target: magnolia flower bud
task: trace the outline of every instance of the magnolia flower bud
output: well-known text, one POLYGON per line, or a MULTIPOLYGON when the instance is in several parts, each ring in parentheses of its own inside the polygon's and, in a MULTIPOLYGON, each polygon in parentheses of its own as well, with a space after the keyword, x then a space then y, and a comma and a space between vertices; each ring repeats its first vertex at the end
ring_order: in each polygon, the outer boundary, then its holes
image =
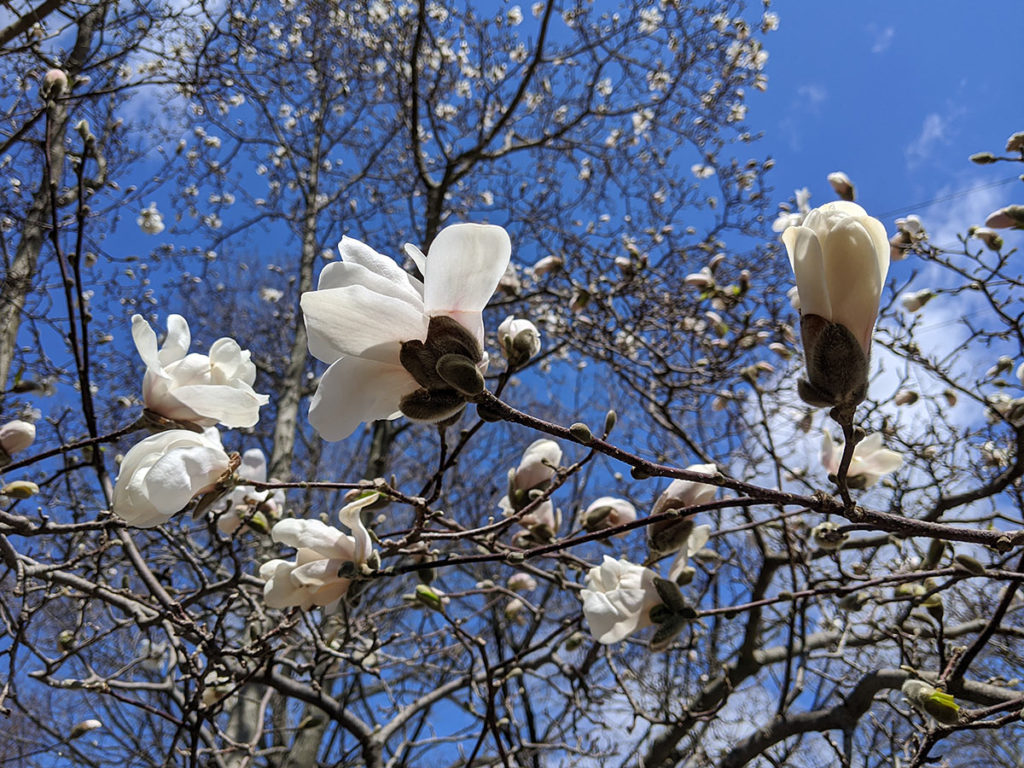
POLYGON ((628 501, 613 497, 601 497, 590 504, 581 517, 582 524, 585 530, 592 532, 600 530, 604 530, 635 521, 637 516, 635 507, 628 501))
POLYGON ((809 405, 856 407, 866 396, 871 336, 889 263, 889 247, 884 228, 878 220, 868 216, 861 207, 850 202, 835 202, 811 211, 801 226, 788 228, 782 235, 795 274, 801 303, 801 327, 808 377, 798 383, 798 393, 809 405))
POLYGON ((839 525, 833 522, 826 521, 821 523, 813 528, 811 532, 812 538, 817 546, 823 550, 832 551, 840 549, 848 538, 848 533, 841 533, 839 525))
POLYGON ((510 315, 498 326, 498 342, 508 362, 510 369, 516 369, 521 367, 541 350, 540 333, 534 324, 528 320, 516 318, 510 315))
MULTIPOLYGON (((673 510, 682 509, 712 501, 717 491, 717 486, 684 480, 675 479, 659 497, 652 510, 651 516, 656 516, 673 510)), ((647 526, 647 537, 649 550, 654 557, 679 550, 694 530, 693 518, 689 517, 668 518, 647 526)), ((688 466, 687 470, 710 475, 717 473, 717 467, 712 464, 688 466)))
POLYGON ((39 488, 37 484, 31 481, 19 480, 7 484, 0 488, 0 494, 14 499, 25 500, 39 493, 39 488))
POLYGON ((533 265, 532 269, 533 275, 535 279, 542 277, 548 274, 556 273, 562 269, 564 262, 561 257, 550 255, 539 260, 533 265))
POLYGON ((68 85, 68 77, 66 73, 59 69, 54 68, 47 71, 40 87, 40 94, 44 101, 46 100, 59 98, 67 89, 68 85))
POLYGON ((19 420, 13 420, 0 427, 0 446, 9 455, 13 455, 30 447, 34 442, 36 435, 36 426, 30 422, 19 420))
POLYGON ((901 303, 906 310, 912 312, 916 312, 924 306, 935 296, 934 292, 929 289, 925 289, 911 293, 905 293, 900 296, 901 303))
POLYGON ((1003 238, 996 232, 992 229, 987 227, 975 227, 968 231, 971 237, 981 240, 989 250, 997 251, 1001 250, 1004 244, 1003 238))
POLYGON ((855 187, 847 175, 840 171, 829 173, 827 179, 835 192, 843 201, 853 202, 855 198, 855 187))
POLYGON ((901 389, 893 399, 893 404, 899 406, 910 405, 916 402, 919 398, 919 394, 913 390, 905 389, 901 389))
POLYGON ((88 719, 78 723, 72 728, 68 738, 69 741, 77 739, 89 732, 103 727, 103 723, 99 720, 95 719, 88 719))
POLYGON ((1009 205, 991 213, 986 219, 985 223, 986 227, 998 229, 1011 228, 1024 228, 1024 205, 1009 205))
POLYGON ((909 679, 902 684, 902 692, 916 709, 929 715, 941 723, 948 725, 956 724, 959 719, 959 707, 952 696, 920 680, 909 679))
POLYGON ((538 585, 536 579, 530 574, 523 572, 518 572, 509 577, 507 584, 508 589, 518 592, 527 592, 537 588, 538 585))
POLYGON ((1016 132, 1007 139, 1006 147, 1005 148, 1007 152, 1016 152, 1014 151, 1024 152, 1024 132, 1016 132))

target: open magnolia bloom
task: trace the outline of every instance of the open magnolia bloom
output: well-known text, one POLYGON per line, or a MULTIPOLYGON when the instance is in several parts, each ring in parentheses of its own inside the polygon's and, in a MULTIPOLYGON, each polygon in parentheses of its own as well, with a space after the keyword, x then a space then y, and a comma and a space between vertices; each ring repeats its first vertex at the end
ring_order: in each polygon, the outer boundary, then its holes
MULTIPOLYGON (((881 433, 873 433, 868 435, 855 446, 847 477, 847 483, 850 488, 861 490, 871 487, 883 476, 899 469, 903 462, 902 454, 883 447, 883 437, 881 433)), ((838 472, 844 448, 844 443, 834 443, 830 433, 826 429, 821 449, 821 462, 828 473, 834 475, 838 472)))
POLYGON ((656 574, 651 570, 623 559, 617 560, 605 555, 602 564, 589 570, 586 577, 586 587, 581 592, 584 614, 594 638, 601 644, 617 643, 636 631, 653 624, 650 614, 651 609, 662 602, 655 587, 656 574))
MULTIPOLYGON (((257 490, 251 485, 238 484, 230 493, 227 504, 217 518, 217 527, 222 533, 229 534, 235 533, 242 525, 244 520, 264 514, 274 518, 284 504, 285 496, 283 489, 265 490, 257 490)), ((264 483, 267 479, 267 462, 262 450, 257 448, 248 450, 243 454, 237 474, 240 479, 264 483)))
POLYGON ((284 608, 296 606, 306 610, 315 605, 332 611, 349 589, 355 575, 359 575, 373 553, 371 538, 360 517, 361 510, 377 501, 378 494, 370 494, 340 509, 339 519, 353 534, 349 535, 318 520, 285 519, 272 526, 271 536, 274 542, 293 547, 297 550, 294 562, 276 558, 261 565, 258 575, 265 580, 264 595, 266 604, 272 608, 284 608))
POLYGON ((342 261, 326 265, 320 276, 317 290, 304 293, 301 300, 311 355, 330 365, 322 377, 310 404, 309 421, 325 440, 340 440, 350 435, 361 423, 404 415, 417 421, 440 422, 461 412, 468 397, 483 389, 482 369, 486 368, 482 312, 510 261, 511 243, 504 229, 492 225, 456 224, 443 229, 431 244, 428 258, 412 245, 405 249, 425 278, 422 282, 404 271, 396 262, 348 236, 339 245, 342 261))
POLYGON ((209 356, 188 352, 191 341, 189 326, 182 316, 173 313, 167 317, 168 332, 164 344, 158 349, 156 333, 140 314, 132 317, 132 334, 138 351, 147 368, 143 383, 143 399, 147 409, 168 419, 209 427, 218 423, 234 428, 255 426, 259 419, 259 408, 269 402, 269 396, 255 393, 252 387, 256 374, 256 369, 250 358, 250 352, 241 348, 235 340, 225 337, 211 344, 209 356))
POLYGON ((800 304, 802 334, 808 377, 798 383, 800 397, 812 405, 854 407, 866 397, 871 337, 889 264, 889 244, 883 225, 852 202, 840 201, 827 204, 811 211, 801 225, 788 228, 782 235, 796 278, 800 304))
POLYGON ((156 526, 166 522, 175 514, 187 506, 194 497, 214 489, 219 481, 230 469, 230 459, 223 449, 216 428, 208 428, 204 433, 198 434, 188 430, 171 430, 152 435, 132 447, 122 461, 112 497, 112 511, 130 525, 143 528, 156 526))

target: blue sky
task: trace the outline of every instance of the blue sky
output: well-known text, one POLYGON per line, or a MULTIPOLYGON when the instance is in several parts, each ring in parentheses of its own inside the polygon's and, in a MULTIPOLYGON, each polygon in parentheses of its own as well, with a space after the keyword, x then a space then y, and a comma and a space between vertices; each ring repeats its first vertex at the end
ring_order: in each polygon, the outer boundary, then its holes
MULTIPOLYGON (((975 166, 966 160, 971 153, 985 150, 1001 152, 1010 133, 1024 129, 1024 103, 1019 90, 1024 4, 1018 0, 970 4, 948 0, 929 2, 887 2, 870 0, 854 2, 790 2, 773 5, 781 20, 779 29, 768 36, 768 91, 750 96, 749 126, 765 132, 761 148, 776 157, 777 164, 770 177, 777 200, 785 200, 795 188, 809 186, 812 206, 835 199, 824 177, 833 170, 844 170, 857 185, 858 201, 893 230, 891 211, 914 212, 911 206, 978 185, 1017 176, 1020 165, 975 166)), ((993 189, 998 205, 1009 203, 1020 187, 1012 183, 993 189)), ((957 218, 968 213, 970 199, 960 198, 962 204, 950 206, 949 213, 957 218)), ((918 206, 922 219, 928 206, 918 206)), ((924 221, 934 231, 938 222, 924 221)))

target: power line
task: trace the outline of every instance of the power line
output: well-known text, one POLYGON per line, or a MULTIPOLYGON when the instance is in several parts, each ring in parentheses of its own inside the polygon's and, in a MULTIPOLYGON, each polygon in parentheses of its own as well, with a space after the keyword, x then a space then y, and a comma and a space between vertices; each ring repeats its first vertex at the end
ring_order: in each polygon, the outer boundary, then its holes
POLYGON ((1020 179, 1017 175, 1001 180, 992 182, 972 187, 919 203, 890 210, 877 215, 878 218, 886 218, 903 213, 909 213, 935 204, 952 200, 969 195, 974 192, 997 187, 1005 185, 1020 179))

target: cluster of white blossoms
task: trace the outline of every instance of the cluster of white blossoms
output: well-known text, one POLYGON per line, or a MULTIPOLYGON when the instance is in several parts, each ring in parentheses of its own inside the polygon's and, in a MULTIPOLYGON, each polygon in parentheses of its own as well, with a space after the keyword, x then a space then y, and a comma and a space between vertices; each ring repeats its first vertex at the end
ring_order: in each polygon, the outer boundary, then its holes
POLYGON ((558 443, 549 439, 539 439, 527 447, 517 468, 508 472, 508 492, 499 502, 499 508, 507 515, 518 515, 518 522, 536 539, 547 542, 556 534, 559 521, 553 502, 545 496, 558 469, 562 456, 562 450, 558 443))
MULTIPOLYGON (((633 563, 623 557, 618 560, 606 555, 601 565, 588 570, 586 586, 581 592, 584 615, 595 639, 602 644, 615 643, 648 626, 659 626, 651 640, 652 650, 664 649, 696 614, 683 598, 678 588, 694 579, 695 571, 687 561, 705 546, 710 536, 710 526, 694 526, 693 514, 685 514, 688 508, 710 502, 718 491, 716 486, 695 481, 677 479, 672 481, 655 502, 650 516, 666 516, 646 527, 652 561, 672 553, 677 554, 669 568, 669 579, 660 578, 651 568, 633 563)), ((603 524, 613 515, 621 516, 619 525, 635 520, 635 507, 622 500, 605 497, 592 504, 584 514, 584 526, 591 517, 591 526, 608 527, 603 524)), ((708 475, 718 473, 714 464, 701 464, 688 466, 687 471, 708 475)))
POLYGON ((139 314, 132 317, 132 333, 138 351, 147 368, 143 381, 143 399, 151 424, 176 427, 150 436, 133 446, 123 458, 113 493, 112 511, 131 525, 147 528, 165 523, 197 496, 213 491, 230 477, 233 461, 223 449, 215 424, 231 427, 251 427, 259 421, 259 408, 270 400, 252 389, 257 372, 248 352, 230 338, 221 338, 212 344, 209 355, 188 352, 192 340, 186 319, 173 314, 168 317, 168 334, 159 348, 155 332, 139 314))

